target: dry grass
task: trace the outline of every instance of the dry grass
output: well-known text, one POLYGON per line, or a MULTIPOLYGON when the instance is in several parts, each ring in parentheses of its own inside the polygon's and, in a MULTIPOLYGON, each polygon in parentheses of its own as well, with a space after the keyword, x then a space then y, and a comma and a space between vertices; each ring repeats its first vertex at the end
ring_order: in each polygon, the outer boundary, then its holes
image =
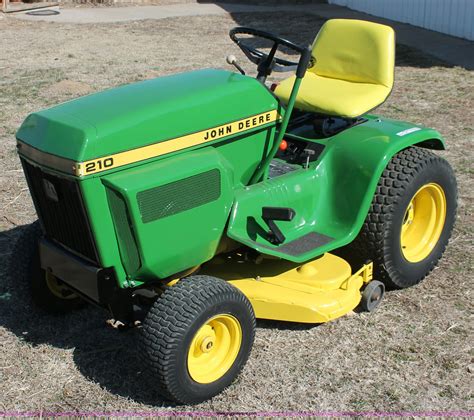
MULTIPOLYGON (((312 17, 285 13, 185 18, 117 24, 80 26, 18 21, 8 17, 0 20, 0 105, 0 230, 0 385, 0 411, 25 410, 63 411, 156 410, 164 405, 143 376, 135 354, 136 331, 118 333, 105 327, 106 313, 93 308, 61 318, 45 316, 32 307, 14 273, 8 273, 5 263, 20 225, 33 221, 35 215, 15 152, 14 132, 28 113, 82 94, 149 77, 204 67, 225 67, 224 56, 230 52, 242 57, 227 37, 227 32, 236 22, 271 29, 291 38, 298 32, 297 41, 309 43, 321 22, 312 17), (297 31, 289 28, 288 21, 297 22, 297 31)), ((389 293, 382 307, 374 314, 358 314, 316 327, 260 322, 253 352, 246 368, 235 384, 214 399, 194 408, 201 410, 380 410, 473 410, 472 298, 473 178, 472 164, 474 74, 460 68, 454 68, 401 46, 398 55, 397 84, 391 97, 379 110, 380 114, 436 127, 446 138, 450 149, 443 153, 455 168, 459 183, 459 206, 458 219, 451 243, 439 266, 420 286, 404 291, 389 293)))

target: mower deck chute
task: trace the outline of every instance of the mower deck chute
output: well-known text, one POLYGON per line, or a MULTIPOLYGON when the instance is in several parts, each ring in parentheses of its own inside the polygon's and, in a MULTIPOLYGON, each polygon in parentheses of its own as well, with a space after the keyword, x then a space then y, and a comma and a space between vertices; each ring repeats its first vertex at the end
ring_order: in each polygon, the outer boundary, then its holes
POLYGON ((261 256, 254 261, 249 261, 239 254, 234 254, 224 257, 217 257, 203 267, 201 273, 224 279, 239 289, 250 300, 257 318, 308 323, 323 323, 339 317, 351 311, 360 303, 361 297, 360 288, 372 279, 372 263, 365 265, 356 273, 352 274, 350 265, 343 259, 327 252, 321 257, 302 265, 286 261, 261 256))

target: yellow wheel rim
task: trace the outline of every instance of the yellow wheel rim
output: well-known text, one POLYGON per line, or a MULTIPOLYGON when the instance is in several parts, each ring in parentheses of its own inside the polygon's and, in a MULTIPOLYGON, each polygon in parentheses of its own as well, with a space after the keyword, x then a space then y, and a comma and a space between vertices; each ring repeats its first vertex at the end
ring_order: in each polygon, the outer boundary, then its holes
POLYGON ((52 294, 61 299, 70 300, 76 298, 76 294, 72 292, 69 288, 57 280, 57 278, 52 274, 46 271, 45 277, 46 283, 48 287, 52 294))
POLYGON ((436 245, 441 235, 445 223, 446 215, 446 198, 443 190, 438 184, 430 183, 421 187, 415 194, 409 204, 405 212, 401 230, 401 245, 403 256, 410 262, 415 263, 424 260, 432 251, 436 245))
POLYGON ((199 383, 210 383, 215 381, 222 377, 232 366, 239 352, 242 341, 242 330, 239 321, 233 316, 226 314, 220 314, 211 318, 198 330, 193 339, 189 348, 187 360, 188 371, 192 379, 199 383))

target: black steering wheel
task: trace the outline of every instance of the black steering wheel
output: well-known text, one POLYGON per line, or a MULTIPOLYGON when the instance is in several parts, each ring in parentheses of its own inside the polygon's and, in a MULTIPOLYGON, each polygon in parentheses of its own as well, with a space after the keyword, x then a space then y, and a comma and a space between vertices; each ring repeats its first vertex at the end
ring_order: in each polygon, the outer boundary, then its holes
POLYGON ((264 80, 273 70, 278 71, 288 71, 297 67, 298 63, 275 57, 278 47, 282 45, 296 52, 300 55, 304 54, 308 49, 283 38, 277 36, 268 32, 263 31, 247 27, 235 27, 229 31, 230 38, 236 43, 251 62, 257 64, 258 72, 257 79, 264 80), (238 37, 243 34, 250 35, 269 40, 273 42, 273 46, 268 54, 246 43, 247 38, 238 37))

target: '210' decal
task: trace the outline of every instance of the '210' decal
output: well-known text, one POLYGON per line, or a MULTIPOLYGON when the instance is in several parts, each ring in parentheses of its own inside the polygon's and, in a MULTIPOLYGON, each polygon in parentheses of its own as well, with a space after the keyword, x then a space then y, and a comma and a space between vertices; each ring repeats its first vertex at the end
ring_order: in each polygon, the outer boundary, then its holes
POLYGON ((112 157, 108 157, 110 158, 99 159, 94 161, 92 161, 85 163, 84 170, 85 173, 93 173, 107 168, 111 168, 114 164, 114 161, 112 157))

